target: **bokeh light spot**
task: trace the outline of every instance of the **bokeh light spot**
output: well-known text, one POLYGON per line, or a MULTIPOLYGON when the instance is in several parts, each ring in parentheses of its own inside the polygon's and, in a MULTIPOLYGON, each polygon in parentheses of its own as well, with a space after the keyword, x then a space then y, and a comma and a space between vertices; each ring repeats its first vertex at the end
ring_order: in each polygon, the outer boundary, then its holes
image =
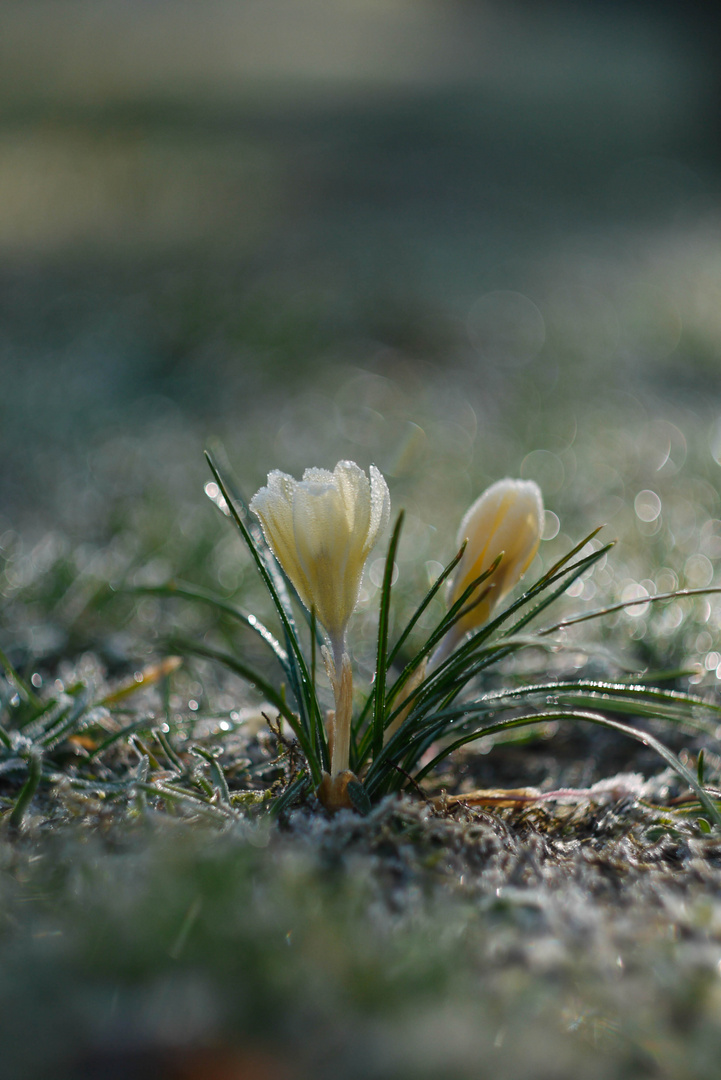
POLYGON ((648 489, 644 489, 637 494, 634 502, 634 506, 637 517, 642 521, 647 522, 655 521, 659 516, 661 512, 661 500, 657 494, 653 491, 648 489))

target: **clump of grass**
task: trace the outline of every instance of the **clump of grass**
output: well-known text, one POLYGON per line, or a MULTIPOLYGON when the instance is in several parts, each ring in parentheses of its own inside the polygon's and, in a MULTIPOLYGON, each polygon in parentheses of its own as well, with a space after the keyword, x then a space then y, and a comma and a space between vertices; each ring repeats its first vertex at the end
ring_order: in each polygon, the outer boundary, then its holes
MULTIPOLYGON (((380 594, 375 673, 364 702, 352 722, 349 762, 353 777, 348 787, 350 802, 362 813, 388 793, 416 787, 454 750, 473 741, 551 722, 596 724, 652 748, 693 793, 699 807, 715 827, 721 827, 717 793, 706 791, 702 775, 695 775, 656 736, 617 717, 628 715, 677 723, 714 735, 721 707, 698 696, 651 685, 581 679, 550 679, 483 693, 483 680, 522 650, 560 648, 558 634, 568 626, 638 603, 638 599, 539 627, 537 623, 575 581, 611 550, 613 542, 588 547, 600 529, 594 529, 510 603, 454 645, 448 656, 440 646, 467 613, 497 569, 501 557, 466 587, 430 631, 417 635, 421 618, 462 559, 463 548, 454 556, 409 617, 394 642, 389 639, 393 570, 403 524, 401 511, 390 536, 380 594)), ((215 595, 174 584, 154 591, 205 601, 237 619, 261 641, 279 669, 279 683, 249 665, 239 650, 225 651, 208 644, 181 643, 186 650, 221 663, 256 687, 269 706, 291 728, 303 758, 274 804, 276 814, 319 788, 330 765, 331 749, 316 686, 316 651, 320 640, 314 614, 293 601, 293 587, 277 563, 245 501, 207 457, 218 488, 218 502, 237 527, 271 599, 281 629, 278 636, 256 618, 215 595), (307 618, 310 646, 304 646, 296 617, 298 610, 307 618)), ((648 603, 712 590, 688 590, 646 599, 648 603)))
MULTIPOLYGON (((19 831, 32 817, 36 821, 67 822, 76 818, 96 822, 127 810, 134 816, 142 816, 149 807, 191 820, 205 819, 222 824, 237 820, 243 813, 266 802, 265 773, 278 771, 265 753, 255 764, 245 757, 235 762, 234 773, 243 775, 245 787, 232 795, 214 735, 207 732, 207 717, 173 716, 169 705, 172 678, 183 662, 174 655, 146 667, 113 688, 87 677, 67 682, 58 679, 42 697, 14 668, 4 654, 0 654, 0 811, 10 830, 19 831), (159 687, 164 702, 160 710, 147 707, 147 693, 159 687)), ((233 737, 235 725, 224 721, 223 726, 233 737)))
MULTIPOLYGON (((270 665, 260 669, 229 634, 225 650, 208 641, 171 640, 172 651, 221 664, 261 693, 275 759, 239 760, 247 747, 238 740, 237 725, 225 723, 210 738, 196 736, 197 716, 180 718, 170 710, 170 685, 180 661, 176 655, 149 666, 121 686, 96 688, 88 678, 57 684, 42 696, 0 655, 0 806, 11 829, 21 828, 39 805, 50 818, 67 814, 69 792, 84 808, 125 804, 133 814, 157 809, 186 818, 209 818, 222 824, 264 807, 277 814, 320 792, 333 753, 316 678, 322 637, 315 614, 300 603, 241 495, 208 459, 218 488, 217 502, 237 528, 273 604, 279 633, 213 591, 177 582, 133 589, 210 605, 217 614, 242 626, 268 655, 270 665), (137 706, 137 693, 154 686, 161 689, 164 705, 160 710, 137 706)), ((451 605, 429 629, 427 615, 447 582, 455 582, 464 551, 461 547, 394 635, 391 631, 394 565, 402 538, 403 512, 391 532, 380 591, 374 678, 357 699, 350 729, 348 803, 363 814, 390 792, 415 791, 454 750, 480 739, 511 738, 521 729, 544 730, 549 724, 592 723, 648 746, 675 772, 692 796, 681 812, 698 814, 699 828, 721 827, 718 791, 707 786, 702 762, 695 773, 655 736, 633 721, 658 720, 715 737, 721 706, 698 695, 641 682, 523 676, 521 665, 509 680, 507 663, 526 650, 560 650, 567 627, 631 606, 720 590, 685 590, 601 607, 592 612, 543 624, 543 617, 573 583, 609 552, 613 543, 592 544, 599 530, 593 530, 507 605, 488 606, 489 587, 503 557, 453 591, 451 605), (479 599, 489 617, 469 633, 460 633, 479 599)))

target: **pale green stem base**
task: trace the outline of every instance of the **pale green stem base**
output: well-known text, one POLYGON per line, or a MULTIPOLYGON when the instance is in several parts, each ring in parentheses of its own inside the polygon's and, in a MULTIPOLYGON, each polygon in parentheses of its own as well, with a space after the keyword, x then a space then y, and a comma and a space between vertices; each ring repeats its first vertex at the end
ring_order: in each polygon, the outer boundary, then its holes
POLYGON ((331 757, 331 777, 349 768, 351 730, 352 718, 352 670, 349 656, 345 648, 345 640, 333 644, 333 653, 328 666, 335 699, 335 714, 333 724, 333 741, 331 757))

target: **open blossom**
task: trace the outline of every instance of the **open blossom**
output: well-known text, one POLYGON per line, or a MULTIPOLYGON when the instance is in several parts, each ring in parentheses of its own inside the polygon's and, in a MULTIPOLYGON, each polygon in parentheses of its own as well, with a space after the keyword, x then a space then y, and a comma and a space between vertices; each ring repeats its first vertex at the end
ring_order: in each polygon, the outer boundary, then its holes
POLYGON ((541 491, 534 481, 503 479, 490 486, 471 506, 462 520, 458 534, 458 546, 467 541, 466 549, 451 579, 448 594, 449 606, 453 605, 473 581, 490 568, 499 554, 504 554, 494 573, 481 584, 468 600, 468 610, 453 628, 453 641, 458 641, 468 631, 480 626, 487 621, 498 604, 521 578, 537 552, 542 532, 544 511, 541 491))
POLYGON ((332 472, 318 468, 305 469, 301 482, 277 470, 269 473, 267 486, 258 490, 249 507, 259 518, 268 543, 307 608, 314 611, 330 640, 331 650, 322 650, 335 699, 335 709, 329 716, 329 742, 331 749, 331 775, 324 774, 318 794, 330 810, 349 805, 348 783, 356 778, 348 771, 352 712, 352 677, 350 660, 345 647, 346 628, 358 599, 365 562, 390 514, 390 497, 383 475, 372 465, 369 478, 353 461, 340 461, 332 472))
POLYGON ((370 466, 370 479, 353 461, 340 461, 332 472, 321 468, 306 468, 301 482, 278 470, 269 473, 267 486, 261 488, 251 500, 250 508, 260 519, 267 542, 296 589, 301 600, 309 610, 314 609, 318 619, 329 635, 334 651, 342 650, 346 627, 357 602, 365 563, 380 533, 387 523, 390 510, 389 491, 382 475, 375 466, 370 466))

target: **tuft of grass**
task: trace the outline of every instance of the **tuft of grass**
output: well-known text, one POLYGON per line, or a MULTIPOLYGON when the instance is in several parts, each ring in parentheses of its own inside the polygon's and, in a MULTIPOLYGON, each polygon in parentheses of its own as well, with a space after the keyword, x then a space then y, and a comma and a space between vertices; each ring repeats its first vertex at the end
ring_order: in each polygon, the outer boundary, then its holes
MULTIPOLYGON (((109 692, 82 680, 68 686, 56 682, 53 692, 41 699, 3 656, 0 682, 0 807, 9 828, 19 830, 39 811, 45 820, 61 820, 68 817, 68 795, 74 793, 87 812, 94 798, 104 806, 124 806, 132 812, 146 812, 149 798, 154 812, 161 810, 174 816, 207 819, 221 823, 238 820, 247 808, 240 793, 232 796, 225 770, 231 763, 219 760, 220 749, 195 735, 194 725, 205 717, 160 723, 156 712, 136 705, 134 697, 159 683, 168 699, 171 680, 183 662, 175 655, 149 666, 109 692)), ((255 802, 265 803, 264 790, 255 788, 255 802)), ((249 762, 246 780, 253 768, 249 762)))
MULTIPOLYGON (((241 536, 272 603, 275 626, 209 589, 175 580, 162 585, 132 585, 125 591, 206 606, 216 615, 216 633, 199 640, 175 632, 166 639, 167 656, 119 685, 97 687, 87 678, 55 683, 42 694, 0 653, 0 811, 9 828, 20 831, 38 818, 63 819, 72 800, 122 808, 134 816, 160 812, 185 819, 207 819, 222 825, 266 809, 276 815, 312 798, 331 759, 316 675, 320 631, 314 614, 305 611, 272 555, 240 492, 209 458, 219 493, 216 502, 241 536), (248 761, 239 722, 226 720, 209 735, 203 712, 181 715, 170 708, 171 689, 180 664, 218 664, 257 690, 268 724, 267 745, 248 761), (160 688, 164 707, 148 707, 145 692, 160 688)), ((350 765, 358 780, 348 792, 354 807, 364 815, 386 795, 404 790, 414 792, 458 749, 482 738, 491 743, 547 730, 549 724, 592 723, 645 745, 676 773, 685 792, 678 815, 695 815, 704 827, 721 828, 718 791, 709 783, 703 761, 691 768, 646 728, 651 720, 716 740, 721 706, 694 693, 663 687, 667 673, 630 681, 526 675, 514 660, 530 650, 563 653, 567 628, 635 606, 720 591, 716 588, 690 589, 612 604, 587 613, 548 621, 548 613, 572 584, 612 550, 612 542, 589 548, 599 530, 592 530, 519 595, 445 657, 438 645, 483 590, 498 560, 429 628, 424 618, 464 552, 457 552, 415 606, 398 619, 392 572, 402 543, 403 513, 391 532, 380 590, 373 678, 357 697, 352 732, 350 765)))
MULTIPOLYGON (((702 775, 689 770, 669 748, 645 730, 620 720, 619 716, 663 721, 714 734, 721 707, 696 695, 644 684, 626 684, 583 679, 534 682, 483 692, 484 681, 504 670, 502 664, 527 649, 563 650, 561 634, 566 627, 638 604, 636 598, 535 629, 530 625, 560 599, 569 587, 612 549, 613 541, 587 551, 600 529, 594 529, 485 625, 471 634, 436 666, 424 666, 498 563, 473 582, 430 631, 415 640, 419 620, 463 554, 456 553, 407 620, 394 642, 390 640, 393 567, 404 521, 401 512, 390 537, 380 595, 375 671, 371 686, 353 724, 350 767, 360 779, 352 795, 354 806, 364 811, 388 793, 418 786, 455 749, 476 740, 551 721, 596 724, 651 747, 688 787, 714 827, 721 828, 719 802, 705 788, 702 775)), ((307 660, 295 619, 291 585, 282 574, 256 525, 251 521, 246 502, 224 477, 208 453, 208 461, 222 498, 221 507, 238 529, 272 601, 281 631, 280 641, 261 621, 212 593, 173 583, 153 591, 211 604, 247 627, 266 646, 284 681, 280 687, 247 663, 236 646, 230 651, 203 642, 173 641, 179 651, 217 661, 256 686, 280 719, 290 726, 302 756, 302 764, 275 801, 275 810, 284 809, 316 789, 329 762, 328 745, 315 683, 316 622, 298 605, 311 623, 311 660, 307 660)), ((646 598, 647 603, 717 591, 696 589, 646 598)))

